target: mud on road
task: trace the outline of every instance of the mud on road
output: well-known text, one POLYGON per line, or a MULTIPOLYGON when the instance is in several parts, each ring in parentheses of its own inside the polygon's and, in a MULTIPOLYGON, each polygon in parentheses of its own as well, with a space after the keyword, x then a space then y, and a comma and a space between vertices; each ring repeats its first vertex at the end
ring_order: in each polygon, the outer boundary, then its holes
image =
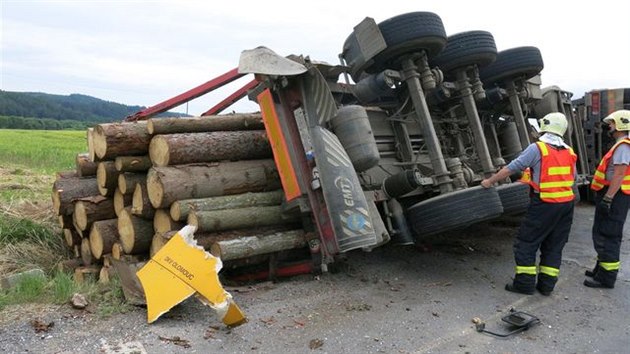
POLYGON ((500 352, 617 353, 626 352, 630 342, 630 255, 628 222, 622 245, 622 269, 615 290, 590 289, 582 285, 585 270, 592 267, 595 257, 590 238, 593 210, 592 205, 582 204, 577 207, 570 239, 564 251, 559 283, 551 296, 513 294, 502 289, 513 273, 512 244, 516 230, 514 221, 487 223, 429 240, 424 246, 411 248, 383 247, 370 253, 352 252, 339 272, 320 276, 300 276, 274 283, 266 282, 245 286, 228 288, 249 319, 245 325, 230 329, 220 323, 212 310, 189 298, 149 326, 146 322, 146 311, 141 308, 105 319, 86 311, 73 310, 68 306, 40 306, 12 307, 0 313, 0 347, 4 353, 194 353, 224 352, 235 353, 339 353, 458 353, 500 352), (524 332, 505 339, 476 332, 471 319, 479 317, 490 330, 505 331, 500 319, 512 308, 538 316, 542 323, 524 332), (34 320, 53 325, 47 332, 37 333, 32 324, 34 320))

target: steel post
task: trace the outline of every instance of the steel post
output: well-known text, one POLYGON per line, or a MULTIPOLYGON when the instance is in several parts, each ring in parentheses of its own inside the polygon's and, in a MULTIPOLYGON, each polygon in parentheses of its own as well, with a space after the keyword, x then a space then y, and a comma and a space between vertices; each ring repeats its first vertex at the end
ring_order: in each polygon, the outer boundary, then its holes
POLYGON ((507 91, 509 99, 513 113, 514 119, 517 126, 518 134, 522 149, 525 149, 530 144, 528 129, 526 125, 525 119, 523 115, 519 97, 514 82, 510 80, 506 82, 507 86, 507 91))
POLYGON ((411 56, 408 56, 402 60, 402 76, 407 85, 414 109, 428 149, 431 162, 441 194, 453 191, 452 181, 449 175, 437 136, 435 129, 432 122, 421 84, 419 78, 420 76, 411 56))
POLYGON ((471 88, 472 86, 469 82, 468 75, 464 69, 461 69, 456 72, 457 78, 457 85, 466 113, 475 141, 475 146, 485 177, 489 177, 495 170, 494 166, 493 166, 487 143, 476 107, 471 88))

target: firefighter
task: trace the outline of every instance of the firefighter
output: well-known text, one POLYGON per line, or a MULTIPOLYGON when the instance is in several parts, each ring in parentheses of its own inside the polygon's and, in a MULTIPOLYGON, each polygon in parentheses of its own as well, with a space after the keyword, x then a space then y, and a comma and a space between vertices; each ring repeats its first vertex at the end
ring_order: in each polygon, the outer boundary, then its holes
POLYGON ((496 173, 480 182, 484 188, 489 188, 495 183, 503 180, 520 171, 524 171, 521 181, 530 185, 530 203, 524 220, 521 225, 513 247, 516 266, 513 282, 505 285, 505 290, 518 293, 530 295, 537 289, 540 293, 547 296, 551 294, 557 281, 561 262, 562 251, 567 241, 571 227, 574 209, 574 201, 577 190, 575 186, 576 166, 577 156, 562 138, 568 126, 567 120, 564 114, 555 112, 545 115, 539 122, 541 135, 537 142, 531 144, 515 159, 496 173), (536 265, 537 250, 540 250, 539 268, 536 265))
POLYGON ((620 249, 624 224, 626 219, 630 203, 630 110, 617 110, 602 120, 608 124, 609 132, 616 142, 601 160, 594 174, 590 189, 596 191, 596 207, 592 232, 594 248, 597 254, 597 261, 593 271, 586 271, 586 276, 593 278, 584 280, 584 286, 595 288, 613 288, 620 268, 620 249))

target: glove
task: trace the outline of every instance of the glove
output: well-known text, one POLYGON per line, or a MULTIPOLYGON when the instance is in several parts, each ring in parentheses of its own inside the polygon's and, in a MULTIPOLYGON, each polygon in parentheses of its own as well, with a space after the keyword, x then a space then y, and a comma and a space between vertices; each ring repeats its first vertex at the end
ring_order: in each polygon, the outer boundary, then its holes
POLYGON ((606 196, 604 196, 600 201, 597 207, 603 215, 609 215, 612 203, 612 199, 606 196))

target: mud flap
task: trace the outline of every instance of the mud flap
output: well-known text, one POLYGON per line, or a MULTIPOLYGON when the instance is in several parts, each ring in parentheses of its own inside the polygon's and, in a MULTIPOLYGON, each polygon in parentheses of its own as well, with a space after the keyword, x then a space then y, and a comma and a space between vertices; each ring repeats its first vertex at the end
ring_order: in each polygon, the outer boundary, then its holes
POLYGON ((177 232, 161 250, 153 256, 149 262, 136 273, 143 287, 147 303, 147 318, 149 323, 154 321, 175 306, 194 294, 205 304, 216 310, 219 317, 226 325, 235 326, 244 323, 246 319, 240 309, 232 300, 231 295, 222 288, 218 278, 218 273, 222 267, 221 260, 204 251, 193 238, 195 227, 186 225, 181 231, 177 232))
POLYGON ((367 248, 375 245, 377 241, 369 211, 370 209, 353 166, 349 157, 336 136, 328 130, 319 126, 311 126, 310 131, 316 164, 319 171, 319 178, 323 194, 332 222, 340 253, 359 248, 367 248))

